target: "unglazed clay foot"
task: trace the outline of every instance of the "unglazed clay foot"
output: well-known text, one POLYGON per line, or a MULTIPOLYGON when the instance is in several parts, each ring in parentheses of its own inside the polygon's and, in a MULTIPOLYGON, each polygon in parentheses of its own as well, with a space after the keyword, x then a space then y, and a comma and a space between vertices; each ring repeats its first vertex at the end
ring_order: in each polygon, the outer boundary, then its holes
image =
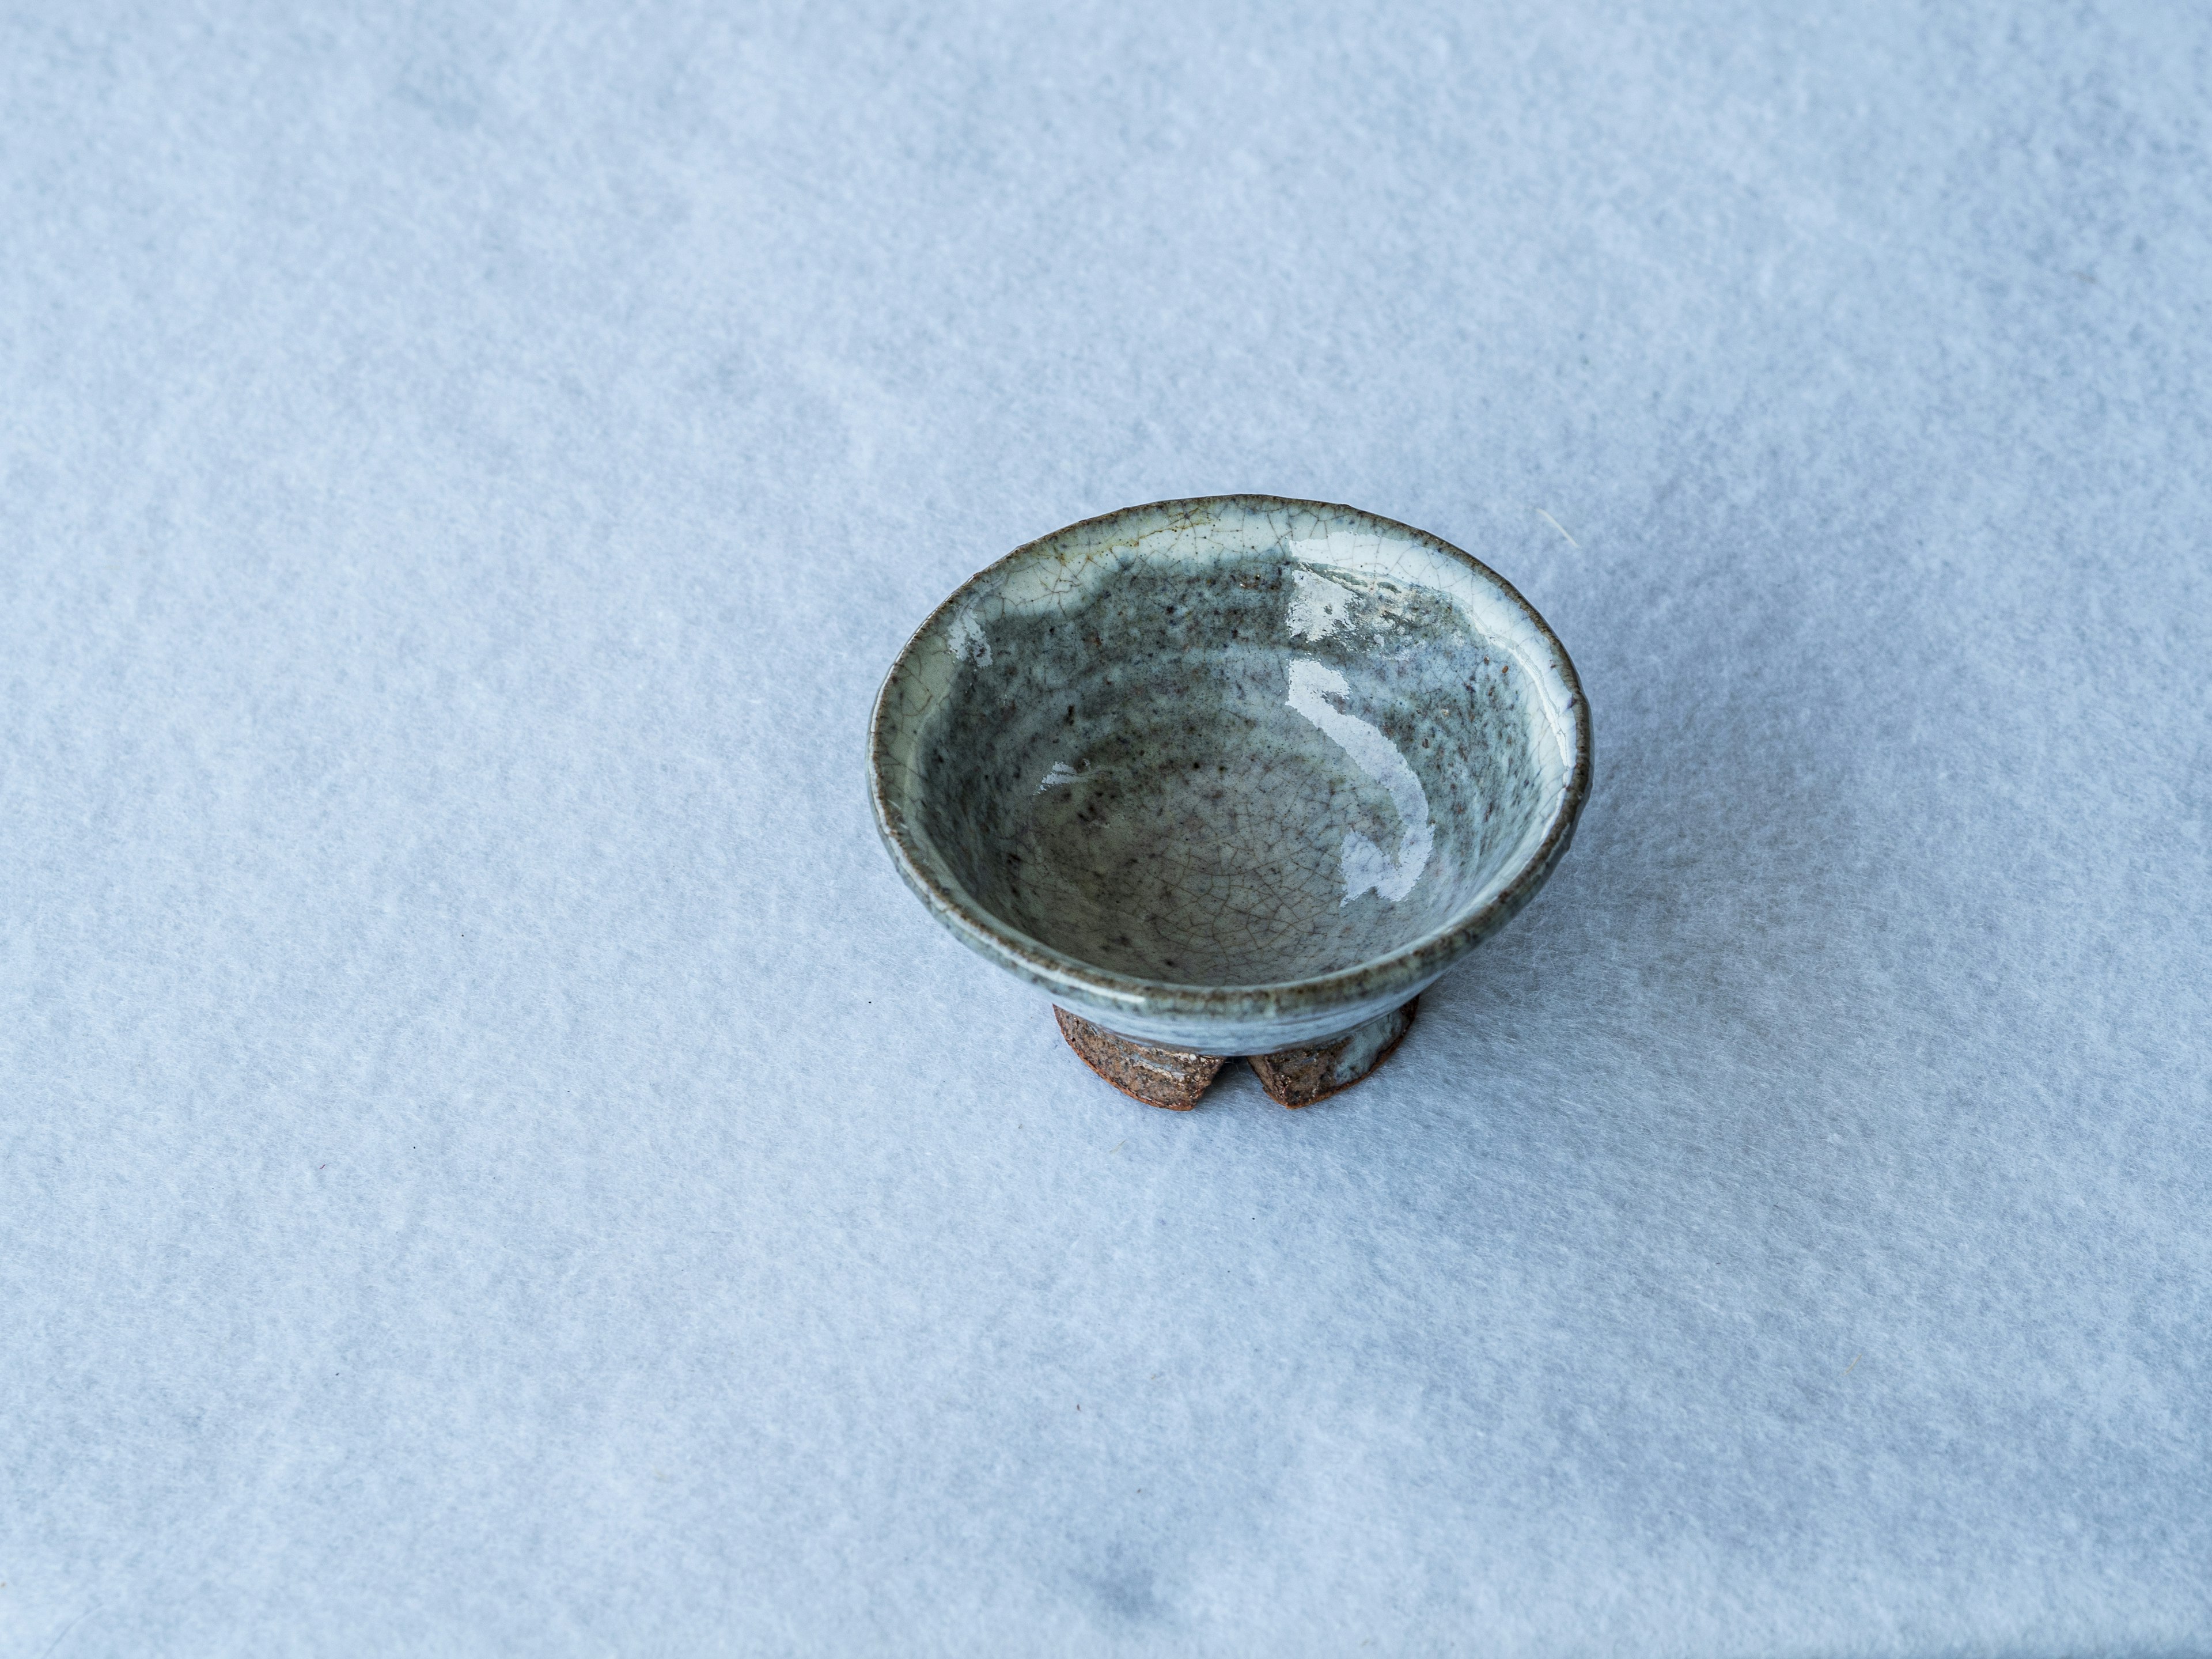
POLYGON ((1078 1054, 1104 1080, 1121 1091, 1145 1103, 1172 1110, 1191 1110, 1224 1062, 1224 1058, 1140 1042, 1113 1032, 1054 1006, 1054 1013, 1063 1036, 1078 1054))
POLYGON ((1270 1097, 1287 1109, 1312 1104, 1353 1085, 1371 1073, 1395 1050, 1411 1026, 1417 1006, 1417 998, 1335 1038, 1312 1045, 1287 1048, 1267 1055, 1252 1057, 1249 1062, 1270 1097))
MULTIPOLYGON (((1365 1079, 1395 1050, 1411 1026, 1417 1006, 1416 999, 1334 1037, 1249 1059, 1268 1096, 1288 1109, 1321 1102, 1365 1079)), ((1148 1104, 1176 1110, 1191 1110, 1225 1062, 1224 1058, 1144 1042, 1120 1035, 1054 1006, 1055 1018, 1067 1042, 1102 1079, 1121 1091, 1148 1104)))

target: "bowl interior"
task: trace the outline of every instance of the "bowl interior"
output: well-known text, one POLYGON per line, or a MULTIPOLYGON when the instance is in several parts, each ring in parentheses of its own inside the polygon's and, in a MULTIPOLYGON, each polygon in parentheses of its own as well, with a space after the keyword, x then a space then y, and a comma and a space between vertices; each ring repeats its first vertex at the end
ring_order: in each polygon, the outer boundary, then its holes
POLYGON ((1517 598, 1473 561, 1401 526, 1352 514, 1352 525, 1218 501, 1104 535, 1081 526, 1012 555, 956 595, 909 647, 884 694, 891 738, 878 769, 912 842, 959 902, 1078 963, 1144 981, 1198 987, 1276 985, 1361 966, 1417 943, 1482 903, 1531 856, 1562 805, 1574 740, 1556 646, 1517 598))

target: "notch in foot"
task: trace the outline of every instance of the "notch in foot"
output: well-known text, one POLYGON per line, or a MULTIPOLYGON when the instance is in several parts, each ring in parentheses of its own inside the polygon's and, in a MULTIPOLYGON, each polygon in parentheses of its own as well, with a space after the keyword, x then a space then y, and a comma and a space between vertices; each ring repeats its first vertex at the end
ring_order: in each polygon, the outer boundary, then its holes
MULTIPOLYGON (((1054 1006, 1055 1017, 1066 1042, 1101 1078, 1119 1091, 1145 1103, 1171 1110, 1193 1109, 1225 1062, 1226 1058, 1144 1042, 1107 1030, 1054 1006)), ((1333 1038, 1249 1058, 1249 1062, 1268 1095, 1285 1108, 1300 1108, 1329 1097, 1365 1079, 1393 1053, 1411 1027, 1417 1006, 1416 999, 1333 1038)))

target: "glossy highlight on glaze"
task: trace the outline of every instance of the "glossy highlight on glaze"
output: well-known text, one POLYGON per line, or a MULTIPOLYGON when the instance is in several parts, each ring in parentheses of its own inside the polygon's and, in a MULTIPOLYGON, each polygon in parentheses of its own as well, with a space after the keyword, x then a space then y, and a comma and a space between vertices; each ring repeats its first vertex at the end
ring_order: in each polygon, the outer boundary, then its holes
POLYGON ((1425 791, 1398 749, 1375 726, 1335 707, 1328 698, 1351 699, 1352 690, 1342 672, 1311 659, 1293 659, 1290 664, 1287 704, 1335 742, 1369 779, 1383 787, 1397 812, 1402 839, 1395 861, 1356 829, 1346 833, 1340 853, 1346 905, 1370 890, 1392 904, 1407 896, 1425 868, 1435 838, 1425 791))

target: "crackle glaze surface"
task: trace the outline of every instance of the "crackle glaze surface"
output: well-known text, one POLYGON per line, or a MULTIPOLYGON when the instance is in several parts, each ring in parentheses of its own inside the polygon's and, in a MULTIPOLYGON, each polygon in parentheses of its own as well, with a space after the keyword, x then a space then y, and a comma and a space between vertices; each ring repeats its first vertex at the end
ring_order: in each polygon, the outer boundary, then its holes
POLYGON ((968 942, 1113 1030, 1220 1053, 1251 1053, 1343 1031, 1414 994, 1531 894, 1565 847, 1589 777, 1588 716, 1566 655, 1526 603, 1476 561, 1420 532, 1345 507, 1243 495, 1157 504, 1078 525, 1019 550, 964 585, 909 642, 878 697, 872 750, 873 795, 886 841, 916 891, 968 942))

